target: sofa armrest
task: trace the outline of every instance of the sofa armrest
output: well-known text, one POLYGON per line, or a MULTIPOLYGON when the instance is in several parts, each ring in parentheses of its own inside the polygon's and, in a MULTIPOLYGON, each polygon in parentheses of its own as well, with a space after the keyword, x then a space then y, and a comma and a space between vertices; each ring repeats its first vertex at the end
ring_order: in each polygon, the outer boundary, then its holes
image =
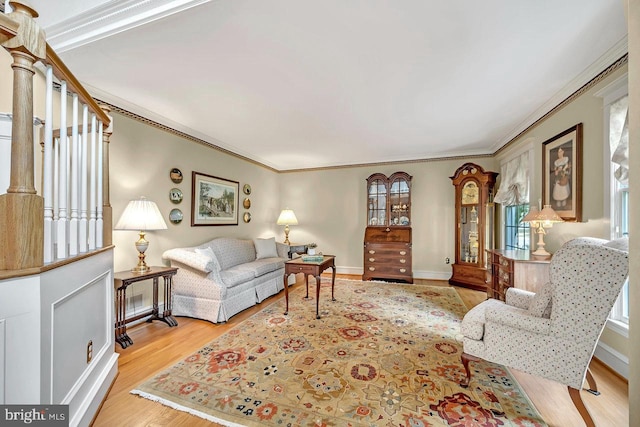
POLYGON ((162 257, 171 261, 175 261, 193 268, 199 271, 206 273, 216 270, 216 262, 208 257, 204 255, 197 253, 191 248, 176 248, 168 250, 163 253, 162 257))
POLYGON ((507 289, 505 300, 506 304, 512 306, 526 310, 529 309, 530 305, 535 293, 521 289, 511 287, 507 289))
POLYGON ((488 308, 485 314, 486 324, 494 323, 538 334, 549 335, 551 327, 551 320, 549 319, 530 315, 527 310, 507 305, 500 307, 492 307, 488 308))

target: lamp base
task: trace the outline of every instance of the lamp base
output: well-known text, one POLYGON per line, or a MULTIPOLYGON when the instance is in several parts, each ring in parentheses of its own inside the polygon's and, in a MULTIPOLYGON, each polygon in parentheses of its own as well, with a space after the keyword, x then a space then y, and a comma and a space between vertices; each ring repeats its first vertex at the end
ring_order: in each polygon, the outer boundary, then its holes
POLYGON ((531 253, 531 254, 534 258, 542 260, 551 258, 551 254, 543 248, 538 248, 537 250, 531 253))
POLYGON ((283 243, 287 245, 290 245, 290 242, 288 237, 289 235, 289 226, 287 225, 285 225, 285 230, 284 228, 285 234, 285 239, 283 243))
POLYGON ((140 274, 149 272, 152 268, 148 267, 145 261, 145 251, 147 250, 149 243, 145 238, 145 232, 140 230, 139 235, 139 240, 135 244, 136 248, 139 252, 138 257, 138 262, 137 266, 130 270, 134 273, 140 274))

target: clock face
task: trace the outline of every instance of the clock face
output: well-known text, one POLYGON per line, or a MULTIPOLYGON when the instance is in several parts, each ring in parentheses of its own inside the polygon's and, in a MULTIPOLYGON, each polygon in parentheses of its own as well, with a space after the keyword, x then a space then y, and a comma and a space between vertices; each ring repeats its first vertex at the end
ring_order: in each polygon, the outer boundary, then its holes
POLYGON ((468 181, 462 189, 462 204, 477 204, 479 199, 479 189, 476 183, 472 181, 468 181))

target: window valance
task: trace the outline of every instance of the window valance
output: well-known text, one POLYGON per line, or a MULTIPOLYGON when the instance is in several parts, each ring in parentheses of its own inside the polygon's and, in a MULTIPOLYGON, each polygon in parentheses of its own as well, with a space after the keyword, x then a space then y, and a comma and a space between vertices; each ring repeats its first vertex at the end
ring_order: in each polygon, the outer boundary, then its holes
POLYGON ((628 144, 628 122, 629 118, 628 111, 628 96, 626 96, 611 104, 610 109, 610 129, 609 142, 610 146, 611 160, 617 167, 614 172, 615 178, 623 184, 628 184, 628 169, 629 165, 628 144))
POLYGON ((507 206, 525 204, 529 202, 529 150, 501 165, 501 182, 497 193, 494 198, 494 202, 507 206))

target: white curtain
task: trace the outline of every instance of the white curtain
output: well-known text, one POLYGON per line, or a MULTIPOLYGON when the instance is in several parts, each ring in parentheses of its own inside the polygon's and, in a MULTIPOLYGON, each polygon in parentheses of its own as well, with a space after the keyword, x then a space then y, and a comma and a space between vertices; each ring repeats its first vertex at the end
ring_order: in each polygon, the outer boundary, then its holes
POLYGON ((619 182, 623 184, 628 184, 628 169, 629 165, 628 150, 628 95, 611 104, 610 109, 610 133, 609 140, 612 163, 617 164, 614 175, 619 182))
POLYGON ((510 206, 529 203, 529 150, 501 165, 501 181, 500 186, 494 198, 494 202, 499 203, 505 206, 510 206))

